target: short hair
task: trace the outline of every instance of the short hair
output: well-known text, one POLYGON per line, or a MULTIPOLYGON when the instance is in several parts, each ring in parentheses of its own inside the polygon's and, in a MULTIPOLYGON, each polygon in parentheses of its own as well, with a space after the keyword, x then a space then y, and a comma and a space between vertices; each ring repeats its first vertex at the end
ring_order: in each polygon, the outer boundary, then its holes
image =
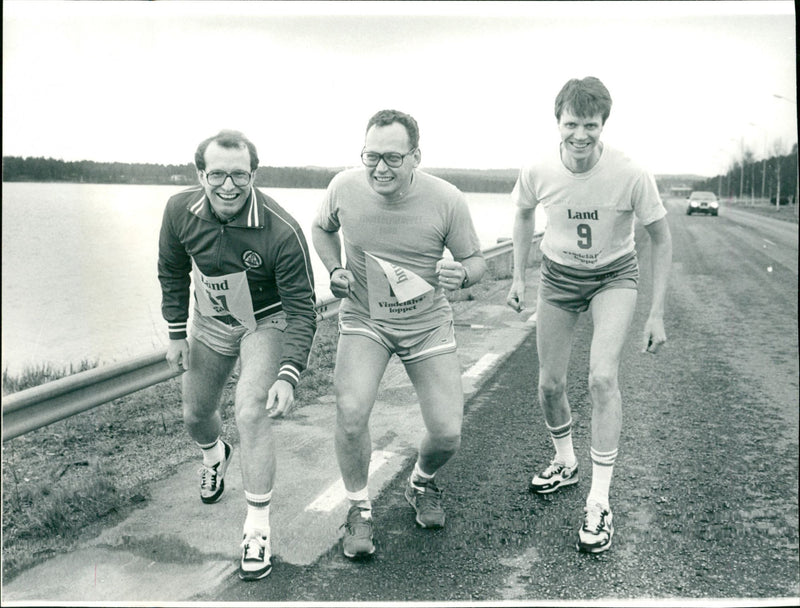
POLYGON ((198 170, 205 170, 206 165, 204 156, 207 148, 210 143, 215 142, 221 147, 229 149, 247 149, 250 157, 250 167, 251 171, 255 171, 259 165, 259 160, 255 145, 241 132, 234 130, 221 130, 219 133, 202 141, 198 146, 195 153, 195 165, 198 170))
POLYGON ((555 106, 555 116, 559 121, 563 110, 567 109, 579 117, 586 118, 598 114, 602 115, 603 123, 605 123, 610 113, 612 101, 609 91, 598 78, 589 76, 582 79, 572 79, 567 82, 556 97, 555 106))
POLYGON ((419 129, 416 120, 408 114, 395 110, 389 109, 379 111, 370 118, 365 131, 365 135, 372 126, 387 126, 395 123, 399 123, 405 127, 413 150, 419 146, 419 129))

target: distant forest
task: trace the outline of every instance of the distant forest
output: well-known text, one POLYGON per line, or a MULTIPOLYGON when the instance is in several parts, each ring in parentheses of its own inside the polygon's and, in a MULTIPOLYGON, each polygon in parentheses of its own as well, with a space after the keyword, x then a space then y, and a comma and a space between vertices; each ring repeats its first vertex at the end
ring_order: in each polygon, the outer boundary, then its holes
MULTIPOLYGON (((66 161, 49 158, 4 156, 2 167, 3 182, 64 182, 110 184, 192 185, 198 183, 194 164, 170 165, 83 161, 66 161)), ((751 194, 774 197, 779 187, 782 199, 788 196, 790 201, 797 188, 797 145, 790 154, 759 161, 747 157, 743 163, 733 164, 725 176, 708 177, 696 175, 656 175, 659 190, 664 194, 688 193, 692 189, 713 190, 721 196, 742 196, 751 194)), ((461 169, 424 167, 424 171, 443 178, 465 192, 510 193, 518 174, 518 169, 461 169)), ((255 184, 261 187, 325 189, 332 178, 344 167, 259 167, 255 184)))
MULTIPOLYGON (((197 183, 196 171, 193 164, 175 165, 139 164, 112 162, 78 161, 65 161, 51 158, 3 156, 2 176, 3 182, 62 182, 116 184, 189 185, 197 183)), ((325 189, 332 178, 343 168, 301 167, 259 167, 256 178, 256 186, 279 188, 302 188, 325 189)), ((518 169, 490 170, 443 169, 425 169, 426 172, 436 175, 452 183, 464 192, 489 192, 510 193, 517 176, 518 169)))

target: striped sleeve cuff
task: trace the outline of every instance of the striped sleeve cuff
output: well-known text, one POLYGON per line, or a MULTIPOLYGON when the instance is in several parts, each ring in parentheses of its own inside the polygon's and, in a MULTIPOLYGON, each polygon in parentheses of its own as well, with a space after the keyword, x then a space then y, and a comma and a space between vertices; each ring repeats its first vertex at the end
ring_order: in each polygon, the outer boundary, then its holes
POLYGON ((277 378, 288 382, 293 386, 291 387, 296 387, 299 381, 300 376, 300 372, 293 364, 285 363, 281 365, 277 378))
POLYGON ((176 322, 168 323, 168 331, 170 340, 176 340, 185 339, 187 336, 187 320, 182 322, 176 322))

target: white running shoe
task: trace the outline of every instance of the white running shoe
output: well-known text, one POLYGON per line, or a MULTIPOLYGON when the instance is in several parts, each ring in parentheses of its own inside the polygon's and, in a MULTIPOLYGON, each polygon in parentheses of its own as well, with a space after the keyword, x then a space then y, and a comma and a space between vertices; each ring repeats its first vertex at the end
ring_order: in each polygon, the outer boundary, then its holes
POLYGON ((225 455, 223 460, 210 467, 202 465, 199 471, 201 477, 200 496, 203 503, 209 504, 217 502, 221 497, 224 490, 224 476, 232 457, 233 447, 224 441, 222 441, 225 451, 225 455))
POLYGON ((579 539, 577 543, 577 549, 584 552, 593 553, 598 553, 607 550, 611 544, 613 533, 613 517, 610 508, 597 502, 593 501, 584 507, 585 515, 583 524, 579 532, 579 539))
POLYGON ((251 581, 263 578, 271 572, 272 567, 270 542, 269 535, 265 535, 262 531, 258 530, 248 532, 244 536, 241 544, 242 550, 242 556, 239 571, 239 578, 246 581, 251 581))
POLYGON ((530 484, 530 491, 541 494, 551 493, 563 486, 571 485, 579 482, 578 467, 577 461, 572 467, 568 467, 565 463, 553 460, 547 468, 541 473, 534 476, 530 484))

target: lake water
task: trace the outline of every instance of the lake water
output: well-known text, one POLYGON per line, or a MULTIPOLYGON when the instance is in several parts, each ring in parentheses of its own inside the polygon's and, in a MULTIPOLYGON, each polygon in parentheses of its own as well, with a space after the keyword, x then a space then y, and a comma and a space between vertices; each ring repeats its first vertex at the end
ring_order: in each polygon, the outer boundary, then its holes
MULTIPOLYGON (((15 374, 26 366, 48 362, 60 367, 86 359, 104 363, 120 361, 167 347, 166 325, 160 314, 160 288, 157 278, 157 243, 162 214, 167 198, 186 186, 108 185, 48 183, 3 183, 2 196, 2 367, 15 374)), ((495 244, 498 238, 511 237, 514 209, 508 194, 466 193, 466 197, 483 247, 495 244)), ((304 230, 310 246, 319 296, 329 295, 327 274, 310 241, 310 226, 323 190, 262 188, 296 218, 304 230)))

